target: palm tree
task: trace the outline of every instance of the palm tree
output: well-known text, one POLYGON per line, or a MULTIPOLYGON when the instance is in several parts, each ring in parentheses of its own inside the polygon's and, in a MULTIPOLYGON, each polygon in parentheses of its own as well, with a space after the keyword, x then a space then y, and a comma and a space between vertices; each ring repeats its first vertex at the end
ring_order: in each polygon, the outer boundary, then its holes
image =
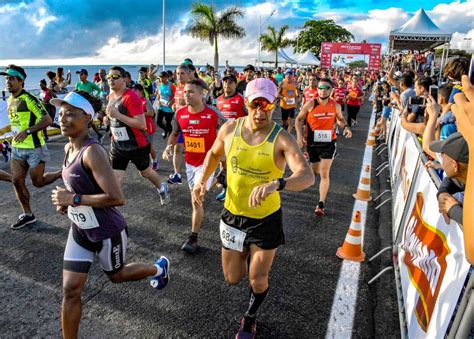
POLYGON ((270 25, 267 27, 268 33, 261 34, 260 39, 262 45, 262 49, 271 52, 275 52, 275 68, 278 67, 278 49, 288 47, 292 41, 284 37, 286 30, 290 27, 287 25, 283 25, 277 33, 276 28, 270 25))
POLYGON ((221 36, 225 38, 242 38, 245 36, 245 32, 244 28, 238 25, 235 21, 238 17, 243 17, 244 11, 236 6, 232 6, 220 12, 216 12, 215 6, 208 6, 202 3, 193 3, 191 12, 194 22, 187 30, 194 38, 198 38, 204 41, 208 39, 212 47, 214 45, 214 66, 217 71, 219 63, 218 41, 217 43, 218 36, 221 36))

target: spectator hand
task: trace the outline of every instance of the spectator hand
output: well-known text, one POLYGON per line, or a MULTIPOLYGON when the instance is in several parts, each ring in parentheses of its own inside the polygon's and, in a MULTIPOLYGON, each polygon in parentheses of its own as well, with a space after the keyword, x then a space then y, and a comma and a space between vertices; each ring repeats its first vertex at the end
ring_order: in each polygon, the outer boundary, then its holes
POLYGON ((428 114, 430 119, 437 119, 439 114, 441 110, 441 108, 434 99, 431 95, 427 97, 426 111, 428 114))
POLYGON ((457 127, 470 147, 470 148, 474 147, 474 88, 469 79, 468 75, 463 75, 462 78, 463 93, 459 93, 454 96, 455 105, 450 106, 456 118, 457 127))
POLYGON ((425 167, 426 169, 430 168, 437 169, 441 169, 441 170, 443 169, 441 165, 438 161, 428 160, 430 161, 426 162, 425 167))
POLYGON ((451 208, 455 205, 461 203, 457 200, 451 195, 447 193, 442 193, 438 195, 439 211, 443 216, 447 224, 451 223, 450 222, 450 218, 448 217, 448 213, 451 208))

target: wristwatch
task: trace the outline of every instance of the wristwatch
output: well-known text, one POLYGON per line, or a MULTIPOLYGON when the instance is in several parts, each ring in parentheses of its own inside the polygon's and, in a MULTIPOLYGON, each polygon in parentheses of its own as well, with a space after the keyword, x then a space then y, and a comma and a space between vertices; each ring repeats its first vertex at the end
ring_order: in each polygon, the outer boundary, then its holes
POLYGON ((286 180, 283 178, 279 178, 274 180, 276 181, 274 182, 278 182, 279 184, 279 188, 278 186, 277 191, 280 191, 284 189, 286 185, 286 180))
POLYGON ((77 194, 74 194, 73 197, 73 202, 72 206, 75 207, 80 206, 81 202, 81 195, 77 194))
POLYGON ((27 135, 31 135, 31 133, 32 133, 30 129, 27 129, 26 132, 27 135))

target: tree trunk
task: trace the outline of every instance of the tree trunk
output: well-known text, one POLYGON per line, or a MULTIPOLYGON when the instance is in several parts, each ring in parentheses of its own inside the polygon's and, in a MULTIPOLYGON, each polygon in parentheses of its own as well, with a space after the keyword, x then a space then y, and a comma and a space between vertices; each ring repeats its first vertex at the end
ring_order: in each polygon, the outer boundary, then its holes
POLYGON ((219 63, 218 43, 217 40, 217 33, 214 38, 214 68, 216 72, 218 71, 219 63))
POLYGON ((279 67, 278 66, 278 48, 275 53, 275 68, 279 67))

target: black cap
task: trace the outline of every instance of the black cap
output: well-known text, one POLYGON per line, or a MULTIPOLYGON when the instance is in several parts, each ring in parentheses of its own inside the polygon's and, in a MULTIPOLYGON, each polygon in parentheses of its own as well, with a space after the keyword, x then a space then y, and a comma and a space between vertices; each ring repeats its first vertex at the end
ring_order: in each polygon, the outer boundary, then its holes
POLYGON ((249 64, 243 69, 244 72, 250 70, 255 72, 255 67, 253 65, 249 64))
POLYGON ((164 71, 161 71, 159 76, 162 77, 168 77, 169 76, 168 72, 164 71))
POLYGON ((429 147, 431 151, 438 153, 444 153, 453 159, 459 162, 467 164, 469 160, 469 153, 468 146, 466 142, 461 133, 457 132, 450 135, 447 139, 435 141, 431 142, 429 147))
POLYGON ((4 72, 0 72, 0 75, 7 76, 16 76, 22 78, 23 82, 25 80, 27 76, 25 71, 22 67, 18 66, 12 64, 6 67, 4 72))
POLYGON ((222 80, 223 81, 231 80, 232 81, 236 83, 237 83, 237 79, 235 75, 234 74, 230 74, 225 76, 224 76, 222 80))
POLYGON ((88 71, 85 69, 81 69, 78 71, 76 71, 76 74, 84 74, 88 75, 88 71))
POLYGON ((149 70, 145 67, 140 67, 139 72, 142 72, 147 73, 148 71, 149 70))

